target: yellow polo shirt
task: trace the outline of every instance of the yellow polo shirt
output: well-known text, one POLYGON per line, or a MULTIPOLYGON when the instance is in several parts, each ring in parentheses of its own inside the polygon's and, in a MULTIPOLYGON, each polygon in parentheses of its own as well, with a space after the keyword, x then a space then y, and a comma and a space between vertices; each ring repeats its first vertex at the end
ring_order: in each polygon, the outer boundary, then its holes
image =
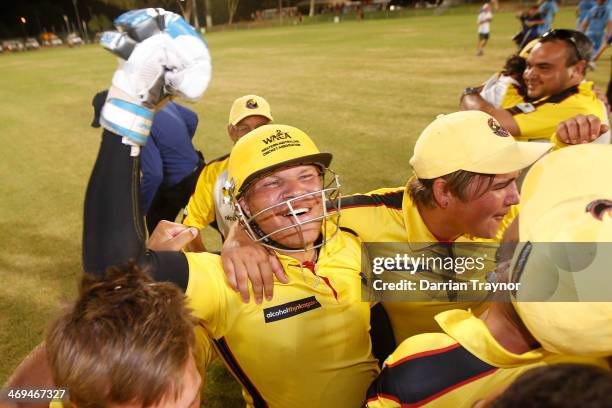
POLYGON ((219 177, 227 168, 229 158, 228 154, 206 164, 198 178, 195 190, 190 199, 185 210, 185 216, 183 220, 183 224, 200 229, 201 230, 212 223, 216 222, 216 212, 215 210, 217 206, 215 202, 215 186, 219 177))
MULTIPOLYGON (((579 114, 592 114, 598 116, 602 122, 607 123, 607 111, 602 102, 598 100, 593 90, 593 82, 583 81, 579 86, 569 89, 558 95, 547 97, 529 103, 523 102, 517 103, 516 95, 511 94, 503 101, 502 108, 508 110, 513 116, 522 134, 514 139, 521 141, 538 140, 549 141, 555 132, 558 123, 579 114)), ((555 143, 555 137, 552 142, 555 143)))
POLYGON ((243 387, 248 406, 291 407, 356 407, 362 403, 366 390, 378 373, 377 361, 372 357, 369 333, 370 304, 361 301, 361 242, 351 234, 342 231, 321 249, 313 272, 293 258, 277 254, 289 278, 289 284, 274 282, 274 300, 257 305, 253 302, 244 305, 239 295, 228 286, 219 256, 206 253, 186 253, 190 272, 186 293, 195 316, 201 319, 220 356, 243 387))
POLYGON ((520 93, 518 88, 514 84, 510 84, 507 88, 501 106, 505 109, 508 107, 512 107, 520 103, 524 102, 523 96, 520 93))
POLYGON ((367 408, 418 406, 437 408, 470 408, 477 401, 512 382, 525 371, 538 366, 563 363, 593 364, 605 368, 610 368, 604 359, 561 355, 548 352, 540 348, 521 354, 515 354, 508 351, 500 345, 490 332, 484 322, 466 310, 450 310, 435 316, 444 333, 428 333, 412 337, 404 341, 387 359, 379 376, 369 389, 366 404, 367 408))
MULTIPOLYGON (((363 242, 390 243, 434 243, 439 242, 428 229, 415 205, 404 187, 378 189, 366 194, 359 194, 342 198, 341 226, 355 232, 363 242)), ((486 302, 449 302, 418 302, 404 301, 382 302, 389 317, 394 332, 396 344, 415 334, 440 331, 433 317, 443 311, 460 308, 472 308, 477 314, 486 308, 486 302)), ((503 221, 496 239, 487 239, 464 235, 458 238, 454 243, 479 243, 481 249, 489 254, 486 270, 478 278, 483 280, 487 272, 495 270, 494 256, 500 237, 519 211, 514 206, 503 221)), ((396 248, 392 245, 379 245, 374 248, 382 253, 376 253, 370 250, 370 259, 378 256, 389 257, 396 248)), ((469 247, 453 245, 451 249, 455 256, 461 256, 463 252, 473 250, 474 246, 469 247)), ((415 252, 421 252, 422 245, 410 245, 415 252)))

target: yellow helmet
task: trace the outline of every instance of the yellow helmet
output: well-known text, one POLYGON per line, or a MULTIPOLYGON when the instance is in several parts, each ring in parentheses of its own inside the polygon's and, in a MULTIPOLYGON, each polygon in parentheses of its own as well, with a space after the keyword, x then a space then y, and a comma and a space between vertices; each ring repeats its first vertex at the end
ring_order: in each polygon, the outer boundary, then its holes
POLYGON ((233 182, 236 198, 256 179, 279 168, 303 164, 316 164, 324 169, 328 167, 332 159, 332 155, 328 153, 321 153, 310 137, 301 130, 291 126, 272 124, 262 126, 253 130, 239 140, 233 148, 229 158, 228 167, 228 179, 233 182))
POLYGON ((253 130, 239 140, 234 146, 230 155, 228 165, 228 180, 223 188, 227 200, 232 202, 236 215, 248 235, 254 240, 276 250, 293 251, 303 251, 322 246, 337 233, 340 210, 338 176, 328 168, 333 156, 328 153, 322 153, 308 135, 299 129, 286 125, 272 124, 262 126, 253 130), (238 200, 254 181, 279 169, 307 164, 320 167, 323 178, 323 187, 280 202, 253 214, 245 214, 238 200), (288 213, 293 216, 293 224, 273 231, 262 231, 257 222, 257 218, 269 211, 276 211, 285 205, 288 213), (323 203, 323 214, 301 222, 293 204, 309 196, 319 196, 323 203), (307 223, 317 222, 322 220, 324 235, 317 243, 304 242, 301 226, 307 223), (299 249, 286 247, 274 240, 274 235, 291 228, 295 229, 301 238, 302 244, 299 249), (332 231, 328 231, 327 220, 332 220, 335 227, 332 231), (331 173, 331 178, 327 184, 324 177, 331 173))

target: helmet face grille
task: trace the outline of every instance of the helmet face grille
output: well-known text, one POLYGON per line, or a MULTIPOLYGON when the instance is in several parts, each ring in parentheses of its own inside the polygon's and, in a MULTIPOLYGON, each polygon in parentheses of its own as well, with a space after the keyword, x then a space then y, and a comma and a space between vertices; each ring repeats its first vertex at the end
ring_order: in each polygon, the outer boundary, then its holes
POLYGON ((232 199, 234 206, 235 214, 243 228, 252 240, 272 249, 285 252, 304 252, 321 247, 333 238, 339 232, 340 206, 340 185, 339 178, 332 170, 325 168, 322 175, 323 181, 321 189, 304 193, 263 209, 252 215, 248 215, 239 203, 235 196, 232 199), (322 213, 306 219, 301 219, 296 211, 298 202, 311 198, 319 200, 322 204, 322 213), (272 231, 263 231, 257 221, 274 215, 282 213, 293 220, 291 224, 272 231), (313 242, 305 242, 302 226, 312 223, 318 223, 322 225, 323 237, 313 242), (275 236, 286 231, 295 231, 300 240, 300 245, 296 247, 288 247, 275 241, 275 236))

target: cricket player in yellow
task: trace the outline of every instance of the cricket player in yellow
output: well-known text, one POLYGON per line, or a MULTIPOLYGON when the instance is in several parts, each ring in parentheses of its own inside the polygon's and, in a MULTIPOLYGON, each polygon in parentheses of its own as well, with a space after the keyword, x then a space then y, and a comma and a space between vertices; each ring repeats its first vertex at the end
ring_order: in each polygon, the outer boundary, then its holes
MULTIPOLYGON (((233 207, 224 200, 223 188, 227 180, 227 169, 229 158, 229 153, 208 163, 203 169, 198 179, 194 193, 190 199, 186 208, 183 224, 196 228, 201 231, 206 227, 210 225, 219 231, 222 237, 226 236, 229 228, 235 221, 233 207)), ((262 97, 255 95, 246 95, 234 100, 229 115, 228 134, 234 143, 250 131, 268 123, 273 120, 269 103, 262 97)), ((194 252, 206 251, 200 235, 188 244, 188 249, 194 252)))
MULTIPOLYGON (((560 281, 549 302, 521 302, 524 296, 535 293, 533 283, 517 290, 512 302, 494 302, 479 318, 467 310, 450 310, 435 316, 444 332, 417 335, 404 341, 385 363, 382 373, 368 392, 367 407, 423 406, 428 407, 472 407, 475 402, 506 386, 525 371, 539 365, 565 363, 594 364, 608 368, 605 358, 612 355, 612 302, 578 302, 560 302, 568 282, 560 281)), ((612 169, 612 146, 585 145, 568 148, 549 154, 531 168, 523 184, 521 212, 518 221, 518 230, 521 240, 510 269, 512 282, 528 284, 544 277, 559 278, 562 265, 583 265, 571 273, 572 287, 576 288, 593 277, 587 275, 599 269, 599 276, 605 276, 609 268, 609 246, 612 241, 612 188, 608 179, 612 169), (584 246, 563 245, 564 251, 543 253, 536 242, 607 242, 608 252, 602 246, 590 264, 583 262, 585 255, 584 246), (589 168, 589 177, 584 177, 585 168, 589 168)), ((607 299, 612 300, 612 293, 605 281, 594 285, 607 287, 607 299)), ((583 292, 584 299, 590 298, 583 292)))
MULTIPOLYGON (((597 97, 593 89, 593 83, 585 80, 586 68, 592 52, 592 43, 582 32, 556 29, 542 35, 527 57, 527 67, 523 75, 527 89, 527 95, 519 104, 512 89, 507 93, 507 97, 498 108, 486 101, 479 95, 477 88, 466 88, 460 104, 463 110, 481 110, 494 116, 517 140, 528 141, 548 141, 553 137, 552 141, 557 143, 553 135, 559 123, 576 115, 592 114, 598 116, 603 123, 608 123, 606 107, 597 97)), ((597 138, 596 143, 610 144, 610 133, 608 132, 597 138)))

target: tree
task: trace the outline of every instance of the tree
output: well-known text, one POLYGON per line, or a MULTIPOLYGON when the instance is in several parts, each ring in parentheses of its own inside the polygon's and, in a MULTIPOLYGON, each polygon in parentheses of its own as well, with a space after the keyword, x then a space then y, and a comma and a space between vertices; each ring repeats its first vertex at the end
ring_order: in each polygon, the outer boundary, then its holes
POLYGON ((309 15, 311 17, 315 15, 315 0, 310 0, 309 15))
POLYGON ((113 29, 113 25, 110 19, 104 14, 98 14, 92 16, 92 17, 87 24, 89 30, 95 33, 103 31, 106 29, 113 29))
POLYGON ((239 0, 227 0, 227 4, 229 16, 229 24, 232 24, 236 11, 238 6, 239 0))

